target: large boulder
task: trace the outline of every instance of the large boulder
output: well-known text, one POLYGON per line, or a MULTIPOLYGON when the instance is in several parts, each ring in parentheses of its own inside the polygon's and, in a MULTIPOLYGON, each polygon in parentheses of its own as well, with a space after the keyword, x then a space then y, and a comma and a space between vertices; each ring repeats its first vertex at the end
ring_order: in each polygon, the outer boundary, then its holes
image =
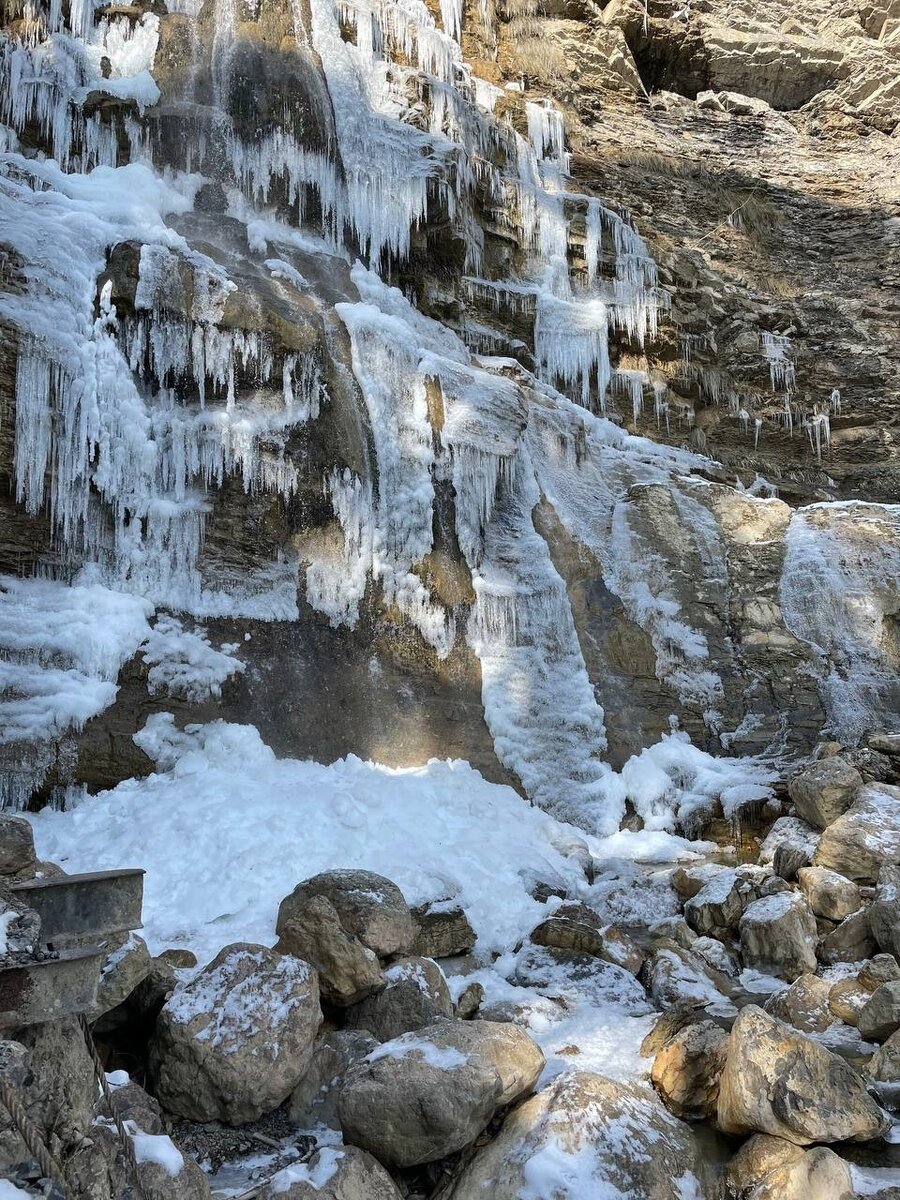
POLYGON ((260 1193, 260 1200, 402 1200, 402 1194, 385 1169, 371 1155, 353 1145, 336 1148, 327 1146, 317 1150, 307 1162, 288 1166, 275 1174, 260 1193))
POLYGON ((631 938, 614 925, 604 925, 598 914, 586 905, 579 902, 571 902, 562 905, 546 918, 532 931, 530 938, 535 944, 549 948, 588 954, 623 967, 635 975, 639 972, 643 963, 643 956, 631 938))
POLYGON ((377 956, 359 938, 345 930, 334 906, 324 895, 315 895, 293 904, 291 917, 281 924, 279 939, 275 947, 277 952, 295 955, 316 967, 322 999, 338 1008, 355 1004, 384 986, 385 981, 377 956))
POLYGON ((91 1019, 94 1020, 117 1007, 127 999, 150 973, 153 963, 145 942, 138 935, 131 933, 122 940, 122 944, 109 953, 104 960, 91 1019))
POLYGON ((880 1046, 870 1061, 868 1067, 869 1074, 877 1082, 895 1085, 900 1084, 900 1029, 898 1029, 880 1046))
POLYGON ((842 1058, 776 1020, 752 1004, 741 1010, 732 1027, 725 1065, 720 1081, 717 1121, 720 1128, 729 1134, 767 1133, 802 1146, 817 1142, 864 1141, 877 1137, 887 1129, 891 1121, 868 1094, 862 1078, 842 1058))
POLYGON ((362 870, 347 869, 324 872, 300 883, 280 904, 275 931, 280 937, 287 925, 311 898, 321 896, 328 900, 336 911, 345 931, 355 936, 379 957, 408 953, 418 937, 418 926, 400 890, 393 882, 375 873, 362 870))
POLYGON ((348 1073, 338 1101, 338 1113, 345 1141, 366 1149, 386 1165, 403 1168, 437 1160, 468 1146, 487 1125, 495 1111, 530 1091, 544 1066, 543 1054, 523 1029, 510 1024, 481 1021, 469 1022, 445 1020, 381 1045, 348 1073))
POLYGON ((646 1200, 682 1200, 709 1195, 702 1158, 689 1126, 669 1115, 644 1085, 618 1082, 590 1072, 566 1073, 508 1115, 499 1133, 465 1165, 447 1200, 521 1200, 525 1197, 572 1199, 576 1197, 624 1197, 646 1200))
POLYGON ((251 1121, 279 1106, 299 1083, 309 1066, 315 1037, 322 1018, 316 973, 306 962, 260 945, 237 944, 225 947, 208 966, 170 997, 159 1014, 156 1032, 150 1047, 150 1065, 158 1099, 172 1112, 196 1121, 220 1120, 235 1125, 251 1121))
POLYGON ((824 830, 835 821, 850 807, 863 783, 862 777, 858 771, 839 757, 828 757, 813 763, 791 779, 788 790, 799 816, 812 825, 824 830))
POLYGON ((727 1166, 724 1179, 724 1200, 853 1200, 854 1193, 848 1164, 827 1147, 816 1147, 808 1151, 783 1139, 758 1133, 745 1143, 727 1166))
POLYGON ((819 866, 812 866, 798 869, 797 881, 815 916, 838 922, 861 909, 862 903, 859 887, 852 881, 827 868, 819 866))
POLYGON ((406 1033, 431 1024, 441 1017, 453 1017, 453 1003, 446 980, 439 966, 431 958, 409 957, 398 961, 385 971, 385 986, 383 990, 369 997, 349 1010, 346 1017, 347 1027, 369 1031, 379 1041, 388 1041, 406 1033))
POLYGON ((900 867, 893 864, 885 864, 880 869, 875 896, 869 910, 869 922, 871 931, 876 943, 884 951, 900 957, 900 867))
POLYGON ((818 934, 815 918, 804 897, 794 892, 783 892, 764 897, 749 905, 740 920, 739 927, 742 959, 747 967, 793 981, 802 974, 815 972, 817 964, 816 949, 818 934))
POLYGON ((883 784, 863 786, 852 806, 823 832, 814 856, 814 864, 828 867, 853 880, 869 883, 876 882, 883 864, 900 865, 900 788, 883 784))
POLYGON ((900 1028, 900 981, 893 981, 881 985, 873 993, 859 1014, 858 1027, 861 1036, 867 1041, 884 1041, 900 1028))
POLYGON ((651 1070, 651 1080, 666 1105, 676 1116, 690 1120, 706 1120, 714 1117, 717 1109, 719 1082, 729 1038, 721 1027, 710 1021, 699 1021, 685 1026, 670 1039, 655 1057, 651 1070))

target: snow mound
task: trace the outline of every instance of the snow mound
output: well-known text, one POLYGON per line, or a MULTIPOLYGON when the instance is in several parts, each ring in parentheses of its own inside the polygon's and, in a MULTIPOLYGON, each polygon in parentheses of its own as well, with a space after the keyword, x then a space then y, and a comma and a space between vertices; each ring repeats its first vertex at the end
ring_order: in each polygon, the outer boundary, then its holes
POLYGON ((587 886, 580 866, 562 851, 584 849, 584 838, 523 800, 512 788, 489 783, 467 763, 433 760, 419 769, 390 769, 352 756, 329 765, 276 758, 253 727, 217 722, 180 731, 169 713, 152 716, 135 740, 158 765, 157 773, 78 800, 66 811, 44 811, 31 816, 39 853, 73 871, 140 865, 146 869, 143 933, 154 954, 168 946, 190 946, 204 962, 230 941, 273 943, 277 905, 301 880, 328 869, 346 867, 373 870, 396 881, 412 905, 448 895, 458 898, 479 936, 479 950, 505 949, 526 934, 546 911, 529 893, 537 881, 560 885, 577 895, 587 886))

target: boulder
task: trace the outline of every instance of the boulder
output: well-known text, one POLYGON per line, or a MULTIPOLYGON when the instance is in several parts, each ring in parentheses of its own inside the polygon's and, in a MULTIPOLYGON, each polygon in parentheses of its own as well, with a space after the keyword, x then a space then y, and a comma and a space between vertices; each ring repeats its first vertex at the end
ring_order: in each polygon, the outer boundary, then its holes
POLYGON ((811 866, 802 868, 797 872, 797 881, 814 915, 838 922, 861 908, 862 902, 859 887, 852 881, 824 867, 811 866))
POLYGON ((441 1017, 453 1017, 453 1005, 448 986, 440 967, 432 959, 412 957, 400 960, 385 971, 385 988, 347 1011, 346 1022, 348 1028, 368 1030, 378 1042, 387 1041, 430 1024, 441 1017))
POLYGON ((893 758, 900 758, 900 733, 879 732, 870 733, 866 740, 869 748, 893 758))
POLYGON ((767 1133, 801 1146, 816 1142, 865 1141, 879 1136, 889 1127, 889 1119, 868 1094, 863 1080, 845 1060, 768 1015, 760 1008, 752 1004, 741 1010, 732 1026, 724 1069, 720 1081, 717 1121, 723 1131, 730 1134, 767 1133))
POLYGON ((441 958, 467 954, 475 945, 477 937, 461 905, 452 900, 440 900, 414 908, 412 914, 418 927, 418 932, 413 948, 413 954, 427 958, 441 958))
POLYGON ((816 951, 817 933, 815 918, 804 898, 797 893, 789 892, 761 898, 750 905, 741 917, 739 925, 741 953, 745 966, 793 981, 802 974, 815 972, 817 965, 816 951))
POLYGON ((896 956, 900 956, 900 867, 893 864, 884 864, 880 870, 874 899, 869 908, 869 925, 876 944, 884 951, 896 956))
POLYGON ((832 1024, 834 1017, 828 1005, 832 988, 828 982, 812 974, 804 974, 795 980, 790 987, 774 995, 767 1000, 764 1007, 769 1014, 805 1033, 822 1032, 832 1024))
POLYGON ((875 1081, 890 1084, 900 1084, 900 1028, 888 1037, 886 1041, 881 1045, 873 1056, 869 1064, 868 1069, 871 1076, 875 1081))
POLYGON ((900 788, 883 784, 865 785, 859 792, 853 804, 823 832, 814 856, 814 864, 828 867, 853 880, 869 883, 876 882, 883 864, 900 865, 900 788))
POLYGON ((309 1065, 321 1015, 316 973, 306 962, 263 946, 237 943, 224 948, 209 965, 170 997, 161 1010, 148 1057, 158 1099, 172 1112, 196 1121, 220 1120, 233 1125, 249 1122, 278 1107, 301 1081, 309 1065))
POLYGON ((402 1200, 402 1194, 384 1168, 369 1154, 354 1146, 331 1147, 325 1146, 315 1152, 307 1162, 290 1165, 276 1173, 260 1192, 260 1200, 402 1200))
POLYGON ((662 942, 672 942, 685 949, 690 949, 698 936, 681 916, 669 916, 652 924, 648 931, 651 938, 651 942, 655 947, 662 942))
POLYGON ((121 945, 106 956, 98 985, 96 1002, 91 1014, 91 1019, 95 1020, 124 1002, 142 982, 151 970, 152 960, 145 942, 138 935, 131 933, 123 941, 121 945))
POLYGON ((482 984, 476 980, 465 986, 456 1001, 454 1007, 455 1015, 460 1019, 472 1019, 480 1008, 485 996, 485 990, 482 984))
POLYGON ((345 1141, 367 1150, 387 1165, 401 1168, 436 1161, 469 1145, 484 1129, 496 1110, 530 1091, 544 1066, 543 1054, 526 1032, 514 1025, 481 1021, 467 1022, 445 1020, 381 1045, 348 1073, 338 1101, 338 1113, 345 1141))
POLYGON ((360 1030, 336 1030, 319 1037, 314 1045, 309 1068, 290 1096, 288 1112, 291 1120, 298 1128, 310 1128, 317 1124, 339 1129, 337 1114, 338 1095, 347 1071, 363 1059, 376 1048, 377 1042, 368 1032, 360 1030))
POLYGON ((728 1003, 725 995, 717 985, 712 970, 689 952, 675 945, 658 949, 646 962, 642 976, 650 997, 659 1008, 696 1004, 720 1005, 728 1003))
POLYGON ((854 1027, 858 1025, 859 1015, 871 996, 871 991, 862 985, 858 979, 846 978, 836 982, 830 989, 828 1001, 829 1011, 835 1016, 849 1025, 854 1027))
POLYGON ((322 1000, 339 1007, 353 1005, 385 986, 385 980, 377 956, 354 935, 345 931, 335 908, 325 896, 315 895, 294 904, 291 917, 281 925, 280 936, 274 948, 280 953, 293 955, 310 963, 317 970, 322 1000))
POLYGON ((853 1200, 854 1193, 848 1164, 828 1148, 819 1146, 807 1151, 788 1141, 765 1134, 756 1134, 745 1143, 727 1166, 724 1179, 724 1200, 853 1200))
POLYGON ((711 937, 702 936, 696 938, 691 947, 691 951, 694 956, 702 960, 705 965, 720 973, 730 977, 738 976, 742 968, 737 954, 719 940, 711 937))
POLYGON ((821 938, 818 947, 818 955, 825 963, 832 964, 842 962, 859 962, 867 958, 873 953, 875 946, 870 929, 868 913, 864 908, 846 918, 821 938))
POLYGON ((551 948, 589 954, 620 966, 636 975, 643 964, 643 956, 632 939, 614 925, 604 925, 598 915, 586 905, 576 902, 570 902, 562 905, 533 930, 530 937, 535 944, 551 948))
POLYGON ((644 1084, 618 1082, 590 1072, 566 1073, 510 1113, 496 1137, 482 1147, 464 1167, 449 1193, 448 1200, 520 1200, 524 1197, 638 1197, 642 1200, 679 1200, 713 1194, 707 1190, 706 1165, 689 1127, 668 1113, 644 1084))
POLYGON ((651 1080, 669 1110, 682 1119, 693 1120, 706 1120, 714 1117, 717 1110, 719 1079, 723 1066, 729 1037, 721 1027, 709 1020, 687 1025, 672 1037, 655 1057, 651 1070, 651 1080))
POLYGON ((726 939, 733 934, 746 907, 755 900, 758 894, 750 881, 733 869, 724 869, 715 876, 695 895, 686 901, 684 910, 685 920, 696 933, 726 939))
POLYGON ((814 762, 792 778, 788 787, 790 797, 800 818, 821 829, 825 829, 835 821, 850 807, 863 783, 862 777, 856 769, 838 757, 828 757, 814 762))
POLYGON ((884 983, 900 980, 900 967, 894 955, 883 953, 875 956, 863 964, 858 974, 859 982, 871 992, 884 983))
POLYGON ((900 1027, 900 980, 881 984, 872 994, 860 1012, 857 1026, 862 1037, 867 1041, 884 1041, 900 1027))
POLYGON ((0 812, 0 876, 33 876, 37 864, 32 827, 27 819, 0 812))
POLYGON ((281 936, 283 929, 305 902, 315 896, 323 896, 332 904, 345 931, 355 936, 379 957, 408 953, 418 937, 418 927, 399 888, 389 880, 373 872, 349 869, 324 872, 300 883, 281 903, 276 924, 276 933, 281 936))
MULTIPOLYGON (((799 817, 780 817, 775 821, 760 848, 759 860, 760 864, 772 864, 775 870, 775 856, 779 849, 788 849, 792 851, 792 861, 796 864, 793 870, 811 863, 821 835, 820 830, 799 817)), ((780 876, 791 878, 780 871, 776 871, 780 876)))
POLYGON ((654 1024, 642 1041, 639 1054, 644 1057, 655 1057, 684 1029, 690 1025, 706 1020, 705 1004, 684 1004, 669 1009, 658 1016, 654 1024))

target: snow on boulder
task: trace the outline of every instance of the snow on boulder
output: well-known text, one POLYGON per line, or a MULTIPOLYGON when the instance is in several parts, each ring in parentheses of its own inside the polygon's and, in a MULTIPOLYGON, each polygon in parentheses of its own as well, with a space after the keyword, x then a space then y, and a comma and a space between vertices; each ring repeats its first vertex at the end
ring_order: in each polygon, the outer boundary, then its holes
POLYGON ((381 1162, 394 1167, 408 1167, 438 1160, 469 1145, 486 1127, 495 1111, 530 1091, 544 1066, 544 1055, 524 1030, 506 1023, 444 1020, 381 1045, 348 1073, 337 1108, 345 1140, 372 1152, 381 1162))
POLYGON ((303 907, 306 902, 316 897, 325 897, 334 908, 346 932, 356 937, 379 957, 410 952, 418 934, 418 929, 401 889, 390 880, 372 871, 339 869, 324 872, 299 884, 281 903, 275 930, 280 935, 286 926, 303 907))
POLYGON ((236 944, 225 947, 207 967, 171 996, 160 1012, 156 1032, 150 1047, 150 1066, 159 1100, 168 1110, 196 1121, 220 1120, 235 1125, 251 1121, 279 1106, 298 1084, 309 1066, 315 1037, 322 1019, 316 973, 305 961, 256 945, 236 944))
POLYGON ((779 892, 758 899, 747 907, 739 923, 741 953, 745 966, 790 980, 795 979, 807 972, 814 973, 817 967, 816 949, 818 934, 815 917, 805 898, 796 892, 779 892))
POLYGON ((827 867, 853 880, 867 882, 876 882, 882 863, 900 864, 900 788, 884 784, 863 786, 859 791, 853 804, 824 831, 814 857, 814 864, 827 867))
POLYGON ((669 1115, 646 1085, 616 1082, 598 1074, 579 1072, 559 1076, 551 1085, 512 1111, 507 1117, 498 1135, 478 1152, 466 1166, 449 1195, 449 1200, 536 1200, 547 1196, 559 1200, 583 1200, 587 1197, 613 1197, 631 1200, 700 1200, 714 1193, 707 1189, 699 1147, 689 1126, 669 1115))

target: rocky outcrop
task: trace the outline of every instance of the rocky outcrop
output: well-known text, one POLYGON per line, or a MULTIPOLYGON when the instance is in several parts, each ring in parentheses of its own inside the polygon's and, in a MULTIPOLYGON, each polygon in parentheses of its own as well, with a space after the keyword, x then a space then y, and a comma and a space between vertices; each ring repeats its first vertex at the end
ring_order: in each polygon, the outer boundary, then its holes
POLYGON ((345 931, 379 957, 410 952, 417 936, 417 928, 409 908, 399 888, 389 880, 372 872, 353 870, 337 870, 321 874, 299 884, 280 906, 275 931, 281 936, 289 922, 302 912, 305 903, 315 898, 323 898, 333 907, 345 931))

